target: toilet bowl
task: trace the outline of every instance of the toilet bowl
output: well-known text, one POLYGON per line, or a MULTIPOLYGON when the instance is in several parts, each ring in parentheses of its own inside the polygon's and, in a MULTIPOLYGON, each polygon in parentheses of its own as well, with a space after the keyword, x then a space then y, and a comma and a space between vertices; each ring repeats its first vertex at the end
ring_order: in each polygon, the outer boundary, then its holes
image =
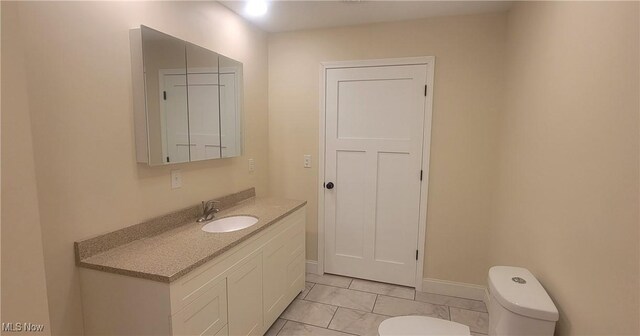
MULTIPOLYGON (((526 269, 517 267, 495 266, 490 269, 488 278, 490 292, 489 313, 489 336, 528 335, 550 336, 554 334, 555 324, 559 317, 558 311, 545 290, 535 277, 526 269)), ((416 336, 439 335, 470 335, 470 328, 457 322, 422 316, 403 316, 389 318, 381 323, 378 329, 379 336, 389 336, 412 335, 416 336)))
POLYGON ((402 316, 398 317, 394 317, 384 320, 380 325, 377 333, 381 336, 432 336, 440 335, 455 336, 470 336, 470 330, 468 326, 459 323, 441 319, 423 316, 402 316))

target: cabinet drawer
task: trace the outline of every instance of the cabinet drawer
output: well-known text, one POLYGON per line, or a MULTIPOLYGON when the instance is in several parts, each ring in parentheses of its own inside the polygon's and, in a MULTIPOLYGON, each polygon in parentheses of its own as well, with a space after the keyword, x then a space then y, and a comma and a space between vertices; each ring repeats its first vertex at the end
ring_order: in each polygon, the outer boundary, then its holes
POLYGON ((213 336, 223 328, 227 323, 227 292, 226 279, 222 279, 210 288, 179 312, 172 316, 172 329, 174 335, 209 335, 213 336))

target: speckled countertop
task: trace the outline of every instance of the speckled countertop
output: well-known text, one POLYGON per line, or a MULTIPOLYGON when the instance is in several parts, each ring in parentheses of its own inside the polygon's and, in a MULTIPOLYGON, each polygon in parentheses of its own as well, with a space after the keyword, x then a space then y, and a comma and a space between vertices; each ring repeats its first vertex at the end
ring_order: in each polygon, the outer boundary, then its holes
POLYGON ((255 225, 238 231, 226 233, 210 233, 200 230, 204 223, 197 223, 191 218, 182 224, 163 232, 126 243, 86 257, 81 257, 83 253, 78 251, 78 245, 84 242, 76 243, 76 262, 77 266, 164 282, 172 282, 210 260, 251 237, 291 213, 305 205, 306 201, 293 200, 277 198, 260 198, 252 197, 217 213, 215 218, 220 218, 236 215, 245 215, 256 216, 259 220, 255 225))

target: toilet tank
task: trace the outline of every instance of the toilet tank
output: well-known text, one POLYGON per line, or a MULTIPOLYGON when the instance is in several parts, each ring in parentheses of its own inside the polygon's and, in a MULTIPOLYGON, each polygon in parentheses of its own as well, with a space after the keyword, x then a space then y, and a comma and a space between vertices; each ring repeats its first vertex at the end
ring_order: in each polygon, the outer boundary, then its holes
POLYGON ((488 278, 490 294, 489 313, 489 336, 508 335, 553 335, 556 322, 559 317, 558 310, 549 296, 537 279, 526 268, 503 266, 495 266, 490 269, 488 278))

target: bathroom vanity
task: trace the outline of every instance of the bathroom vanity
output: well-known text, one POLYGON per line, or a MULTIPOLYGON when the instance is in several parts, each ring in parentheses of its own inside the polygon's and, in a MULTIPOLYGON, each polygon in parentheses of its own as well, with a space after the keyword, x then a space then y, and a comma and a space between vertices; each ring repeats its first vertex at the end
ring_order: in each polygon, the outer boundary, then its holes
POLYGON ((240 215, 258 217, 257 223, 247 228, 228 233, 209 233, 201 229, 204 223, 195 223, 200 208, 196 206, 159 218, 114 232, 75 243, 77 263, 80 268, 85 330, 86 334, 187 335, 262 335, 302 290, 305 284, 305 202, 284 199, 247 197, 255 194, 251 189, 222 199, 218 218, 240 215))

